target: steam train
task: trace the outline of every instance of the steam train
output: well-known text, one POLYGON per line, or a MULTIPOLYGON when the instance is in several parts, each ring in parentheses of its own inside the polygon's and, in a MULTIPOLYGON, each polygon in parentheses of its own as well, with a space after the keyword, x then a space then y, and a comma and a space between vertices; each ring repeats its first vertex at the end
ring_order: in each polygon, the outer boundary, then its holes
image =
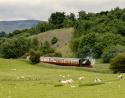
POLYGON ((78 58, 67 58, 53 57, 40 57, 40 62, 46 63, 59 65, 64 66, 71 66, 84 67, 92 67, 92 63, 91 63, 90 59, 84 58, 86 59, 78 58))

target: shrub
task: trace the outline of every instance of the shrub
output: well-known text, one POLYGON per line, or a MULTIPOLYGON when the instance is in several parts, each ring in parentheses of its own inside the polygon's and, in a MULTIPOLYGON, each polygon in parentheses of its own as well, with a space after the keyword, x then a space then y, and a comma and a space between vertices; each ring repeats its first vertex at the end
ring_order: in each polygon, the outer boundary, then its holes
POLYGON ((57 43, 58 39, 55 37, 54 36, 51 40, 51 44, 53 45, 57 43))
POLYGON ((109 63, 111 59, 117 55, 117 54, 125 51, 125 47, 120 45, 116 45, 118 46, 113 46, 107 47, 104 51, 102 55, 102 59, 103 63, 109 63))
POLYGON ((35 64, 40 62, 40 53, 33 50, 30 50, 29 54, 30 56, 30 58, 29 58, 32 63, 35 64))
POLYGON ((1 44, 0 49, 0 50, 2 57, 7 58, 17 58, 23 56, 28 50, 29 52, 29 40, 25 39, 27 38, 20 37, 19 38, 15 38, 6 40, 1 44))
POLYGON ((111 60, 110 65, 111 63, 110 68, 114 73, 121 72, 125 72, 125 53, 121 53, 119 54, 111 60))
POLYGON ((54 53, 54 49, 53 49, 48 41, 46 41, 42 44, 41 45, 40 49, 41 55, 45 55, 50 53, 54 53))

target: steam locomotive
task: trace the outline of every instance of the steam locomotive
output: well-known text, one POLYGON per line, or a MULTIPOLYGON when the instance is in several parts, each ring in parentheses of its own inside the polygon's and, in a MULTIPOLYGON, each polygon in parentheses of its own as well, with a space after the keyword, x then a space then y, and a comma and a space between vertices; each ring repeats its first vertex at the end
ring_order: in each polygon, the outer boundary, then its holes
POLYGON ((53 57, 40 57, 40 62, 46 63, 59 65, 66 66, 72 66, 85 67, 92 67, 92 63, 91 63, 90 59, 84 58, 86 59, 78 58, 67 58, 53 57))

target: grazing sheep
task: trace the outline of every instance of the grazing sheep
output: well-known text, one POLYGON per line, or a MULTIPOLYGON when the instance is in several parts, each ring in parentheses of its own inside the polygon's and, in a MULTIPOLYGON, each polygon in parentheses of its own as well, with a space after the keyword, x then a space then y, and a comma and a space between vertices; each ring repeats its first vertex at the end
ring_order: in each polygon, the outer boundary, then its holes
POLYGON ((79 77, 78 80, 82 80, 86 77, 83 76, 81 77, 79 77))
POLYGON ((67 80, 68 83, 71 84, 73 83, 73 79, 71 79, 67 80))
POLYGON ((61 80, 60 83, 63 84, 67 84, 69 83, 65 80, 61 80))
POLYGON ((117 76, 119 77, 118 78, 119 80, 123 78, 123 75, 121 74, 117 76))
POLYGON ((23 79, 26 77, 22 76, 19 78, 23 79))
POLYGON ((16 71, 16 69, 11 69, 12 71, 16 71))
POLYGON ((103 81, 101 79, 97 78, 93 81, 96 83, 101 83, 103 81))
POLYGON ((72 84, 73 83, 73 79, 68 79, 70 80, 61 80, 60 83, 64 85, 68 84, 72 84))

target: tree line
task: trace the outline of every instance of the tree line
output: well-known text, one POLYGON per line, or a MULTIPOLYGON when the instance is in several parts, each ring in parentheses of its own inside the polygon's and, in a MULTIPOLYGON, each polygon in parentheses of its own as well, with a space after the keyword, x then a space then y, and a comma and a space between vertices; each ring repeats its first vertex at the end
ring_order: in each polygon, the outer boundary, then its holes
POLYGON ((59 40, 55 38, 53 38, 52 43, 45 42, 43 43, 39 43, 33 39, 32 40, 32 41, 27 38, 29 36, 33 35, 50 30, 55 29, 65 28, 69 27, 73 27, 75 31, 74 32, 73 37, 71 43, 71 48, 75 55, 75 57, 83 57, 92 56, 96 58, 102 58, 104 63, 105 62, 109 62, 111 58, 124 51, 125 51, 125 9, 121 9, 117 7, 109 11, 102 11, 98 13, 91 13, 83 11, 78 12, 78 17, 76 18, 75 14, 71 13, 67 16, 65 12, 56 12, 51 14, 47 22, 41 22, 36 25, 36 26, 29 29, 20 30, 16 30, 11 33, 7 34, 3 33, 5 32, 0 33, 0 47, 1 55, 3 56, 4 51, 6 50, 6 55, 12 52, 13 52, 13 56, 10 57, 12 58, 16 58, 21 56, 28 52, 31 48, 32 49, 36 51, 41 49, 41 54, 45 55, 50 53, 51 56, 54 52, 50 44, 54 43, 59 40), (17 46, 20 50, 18 49, 16 50, 17 46), (16 57, 15 54, 19 54, 16 57), (23 49, 24 47, 28 49, 23 49), (35 45, 38 44, 38 47, 35 45))
POLYGON ((110 10, 112 11, 103 11, 99 13, 86 13, 85 11, 81 11, 79 12, 77 21, 75 23, 74 27, 75 31, 74 33, 74 37, 71 44, 71 47, 74 52, 76 56, 77 57, 81 57, 92 56, 96 58, 102 58, 103 62, 109 62, 111 58, 112 58, 118 54, 119 53, 125 51, 125 9, 120 9, 119 7, 115 7, 117 8, 110 10))

